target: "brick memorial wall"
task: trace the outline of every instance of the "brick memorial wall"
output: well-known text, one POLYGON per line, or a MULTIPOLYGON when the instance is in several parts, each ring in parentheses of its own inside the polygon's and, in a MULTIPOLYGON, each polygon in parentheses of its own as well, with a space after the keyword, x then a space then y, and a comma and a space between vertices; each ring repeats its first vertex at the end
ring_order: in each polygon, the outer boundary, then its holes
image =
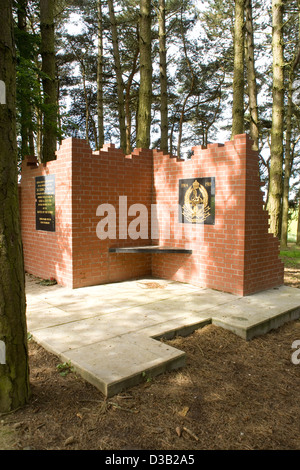
MULTIPOLYGON (((215 209, 214 224, 199 224, 188 228, 181 239, 177 232, 181 233, 183 224, 179 224, 176 215, 170 241, 159 238, 159 243, 167 242, 177 246, 189 246, 194 251, 191 256, 173 255, 153 255, 152 270, 154 276, 187 282, 240 295, 246 295, 283 284, 283 265, 279 258, 279 242, 268 230, 268 214, 263 208, 263 195, 260 183, 257 152, 252 150, 252 142, 246 134, 238 136, 232 141, 222 144, 209 144, 207 148, 194 147, 192 159, 182 162, 154 150, 154 197, 159 203, 167 198, 171 205, 178 201, 178 181, 192 178, 215 178, 215 209)), ((159 222, 163 232, 164 218, 159 222)))
POLYGON ((263 196, 260 186, 257 153, 252 150, 252 143, 247 135, 241 135, 223 145, 210 143, 207 148, 194 147, 192 159, 185 161, 156 150, 137 149, 128 157, 112 145, 105 146, 101 151, 93 152, 85 141, 73 138, 65 140, 58 151, 56 160, 40 166, 32 157, 23 161, 20 195, 21 215, 25 265, 26 272, 47 279, 54 277, 60 284, 74 288, 148 276, 176 280, 241 295, 246 295, 283 284, 283 265, 279 258, 279 244, 277 239, 268 232, 268 214, 263 209, 263 196), (143 247, 155 245, 191 250, 187 253, 111 253, 110 248, 143 247), (110 231, 105 239, 105 220, 110 231), (105 218, 109 212, 112 219, 105 218))

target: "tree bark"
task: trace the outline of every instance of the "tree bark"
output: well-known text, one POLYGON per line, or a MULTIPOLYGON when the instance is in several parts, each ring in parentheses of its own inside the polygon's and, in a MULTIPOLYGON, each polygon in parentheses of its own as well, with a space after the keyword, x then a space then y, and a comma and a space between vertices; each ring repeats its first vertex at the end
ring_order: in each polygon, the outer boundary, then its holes
POLYGON ((125 105, 126 125, 126 154, 128 155, 130 154, 132 150, 131 141, 131 132, 132 122, 130 104, 131 95, 130 92, 134 76, 137 70, 137 65, 139 53, 139 47, 136 51, 133 61, 132 69, 130 75, 129 75, 126 87, 125 105))
POLYGON ((168 101, 167 78, 167 63, 166 40, 165 13, 165 0, 159 0, 158 20, 159 32, 159 44, 160 66, 160 101, 161 123, 161 142, 160 147, 162 151, 168 152, 168 101))
POLYGON ((60 108, 59 104, 60 102, 60 76, 58 68, 56 68, 56 75, 57 95, 57 99, 56 97, 57 103, 57 122, 58 130, 57 128, 58 133, 58 137, 59 145, 63 144, 62 143, 62 120, 60 108))
POLYGON ((102 148, 104 144, 104 113, 103 90, 103 42, 102 9, 102 0, 98 0, 98 46, 97 69, 97 104, 98 126, 98 149, 102 148))
POLYGON ((177 151, 177 157, 181 159, 181 147, 182 141, 183 127, 186 105, 191 95, 194 84, 194 77, 192 74, 192 80, 190 92, 186 95, 185 99, 184 99, 180 115, 179 123, 178 128, 178 132, 177 151))
POLYGON ((89 107, 89 103, 86 85, 86 71, 84 62, 83 58, 80 63, 81 65, 83 84, 83 88, 85 104, 85 138, 87 142, 88 144, 89 142, 89 124, 90 116, 89 107))
POLYGON ((300 246, 300 202, 299 200, 298 211, 298 216, 297 231, 297 235, 296 242, 297 246, 300 246))
MULTIPOLYGON (((42 134, 43 134, 42 130, 43 122, 42 109, 39 106, 35 107, 35 108, 37 124, 37 135, 36 140, 37 154, 37 158, 40 163, 42 162, 42 144, 43 138, 42 134)), ((40 90, 41 92, 41 87, 40 90)))
POLYGON ((151 111, 152 97, 152 71, 151 48, 151 0, 140 0, 140 36, 139 40, 140 50, 140 76, 139 99, 138 117, 137 138, 136 146, 139 148, 150 148, 151 111))
POLYGON ((54 0, 40 0, 40 18, 41 40, 42 69, 43 75, 44 112, 43 123, 42 160, 44 163, 55 159, 55 155, 57 139, 57 102, 56 71, 55 48, 54 17, 54 0))
POLYGON ((286 119, 286 134, 285 155, 284 164, 285 168, 284 173, 283 187, 282 208, 281 238, 282 248, 287 247, 288 239, 288 222, 289 200, 289 189, 291 173, 293 162, 293 155, 291 142, 292 134, 292 126, 293 102, 292 96, 293 94, 293 83, 296 69, 300 60, 300 0, 298 0, 298 11, 299 23, 298 42, 289 73, 288 93, 288 97, 286 119))
POLYGON ((191 80, 190 84, 190 88, 185 98, 184 98, 179 120, 178 131, 177 153, 177 157, 180 158, 181 156, 181 149, 184 119, 186 108, 187 103, 193 91, 195 79, 194 71, 189 58, 188 53, 185 34, 183 26, 183 5, 181 8, 181 12, 180 25, 182 41, 184 50, 184 54, 187 66, 190 72, 191 80))
POLYGON ((119 120, 120 134, 120 146, 125 153, 126 151, 126 133, 125 114, 124 91, 124 86, 119 52, 118 37, 117 27, 114 9, 113 0, 108 0, 110 19, 113 46, 114 64, 116 75, 117 85, 118 107, 119 120))
POLYGON ((254 151, 259 149, 259 138, 258 115, 257 93, 256 72, 255 68, 254 47, 253 27, 252 10, 252 0, 245 0, 246 26, 246 50, 247 52, 246 57, 247 71, 248 93, 249 97, 250 119, 250 136, 254 142, 253 147, 254 151))
POLYGON ((244 42, 244 0, 235 0, 235 16, 234 39, 234 66, 233 89, 232 125, 232 140, 235 135, 242 134, 244 131, 244 57, 245 53, 244 42))
POLYGON ((0 364, 0 412, 8 412, 25 404, 29 397, 29 376, 27 342, 25 287, 23 259, 19 214, 16 129, 16 85, 15 81, 16 73, 15 65, 16 61, 13 32, 14 28, 12 14, 12 0, 1 0, 0 7, 0 76, 6 86, 6 104, 0 104, 0 248, 0 339, 5 345, 6 353, 5 364, 0 364))
POLYGON ((287 247, 288 235, 288 222, 289 200, 289 185, 291 173, 292 165, 291 139, 292 127, 292 95, 293 91, 292 86, 294 73, 291 71, 289 79, 288 101, 287 105, 286 128, 285 162, 284 165, 285 167, 283 185, 282 208, 281 236, 281 244, 283 248, 287 247))
POLYGON ((283 142, 284 108, 284 67, 283 44, 283 10, 284 8, 282 0, 272 0, 272 20, 273 26, 272 39, 273 61, 273 95, 272 118, 271 141, 270 185, 269 192, 268 210, 270 217, 270 231, 276 236, 280 238, 281 218, 282 181, 283 169, 283 142))
MULTIPOLYGON (((32 144, 32 137, 33 133, 32 128, 32 111, 28 95, 28 90, 31 85, 26 77, 22 72, 18 79, 18 85, 21 92, 19 100, 19 111, 20 117, 19 117, 21 141, 21 153, 22 157, 30 154, 34 156, 34 147, 32 144)), ((26 19, 27 5, 27 0, 18 0, 17 5, 17 18, 18 32, 19 30, 17 45, 19 51, 20 61, 21 62, 30 60, 30 55, 31 51, 28 51, 28 47, 26 39, 27 23, 26 19)))

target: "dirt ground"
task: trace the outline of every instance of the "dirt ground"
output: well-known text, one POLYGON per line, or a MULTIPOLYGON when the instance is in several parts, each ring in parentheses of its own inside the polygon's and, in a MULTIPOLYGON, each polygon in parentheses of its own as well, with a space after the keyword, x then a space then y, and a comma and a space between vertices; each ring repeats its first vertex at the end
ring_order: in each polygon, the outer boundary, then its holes
MULTIPOLYGON (((185 338, 178 337, 168 343, 186 352, 187 364, 185 368, 156 377, 110 399, 106 399, 98 390, 80 378, 71 370, 62 366, 58 359, 30 340, 29 344, 32 396, 28 405, 12 413, 0 416, 0 449, 27 450, 189 450, 300 450, 300 411, 299 400, 300 378, 300 364, 292 363, 292 354, 300 357, 292 346, 293 342, 300 339, 300 321, 294 321, 261 337, 248 342, 221 328, 210 325, 185 338)), ((298 259, 289 259, 286 265, 285 284, 300 288, 300 267, 298 259)))

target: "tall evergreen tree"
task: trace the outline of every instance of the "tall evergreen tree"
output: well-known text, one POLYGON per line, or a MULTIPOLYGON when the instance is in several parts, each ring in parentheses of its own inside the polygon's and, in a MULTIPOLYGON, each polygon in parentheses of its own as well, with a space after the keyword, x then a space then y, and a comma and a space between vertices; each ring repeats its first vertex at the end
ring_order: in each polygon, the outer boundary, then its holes
POLYGON ((151 35, 151 0, 140 0, 140 28, 139 32, 140 56, 140 77, 139 100, 136 147, 150 148, 151 113, 152 93, 152 58, 151 35))
POLYGON ((257 150, 259 149, 259 130, 258 113, 257 90, 256 71, 255 67, 254 38, 253 24, 252 5, 252 0, 245 0, 245 22, 246 32, 245 36, 246 44, 246 53, 247 75, 247 83, 249 100, 250 120, 250 135, 254 143, 254 149, 257 150))
MULTIPOLYGON (((286 120, 286 130, 285 149, 284 168, 283 189, 282 202, 281 240, 282 248, 287 247, 288 237, 288 225, 290 181, 293 162, 293 148, 292 144, 293 122, 293 117, 295 106, 293 102, 293 85, 297 69, 300 63, 300 0, 297 0, 297 4, 295 5, 296 23, 291 21, 292 32, 297 31, 294 41, 292 54, 289 61, 288 69, 287 92, 286 120)), ((293 11, 289 13, 292 16, 293 11)), ((294 5, 291 6, 293 10, 294 5)))
POLYGON ((126 133, 125 114, 124 91, 124 84, 122 74, 122 70, 119 49, 119 40, 118 36, 117 25, 114 8, 113 0, 108 0, 112 38, 113 48, 114 62, 117 84, 118 108, 119 119, 120 139, 120 146, 125 153, 126 149, 126 133))
POLYGON ((104 144, 104 108, 103 85, 103 30, 102 0, 97 0, 98 26, 97 30, 98 34, 98 45, 97 68, 97 104, 98 126, 98 148, 101 149, 104 144))
POLYGON ((232 125, 232 139, 235 135, 244 133, 244 54, 245 49, 244 42, 244 6, 245 0, 235 0, 235 17, 234 40, 234 66, 233 89, 232 125))
POLYGON ((283 0, 272 0, 272 40, 273 62, 273 94, 272 117, 271 142, 271 151, 270 174, 268 208, 270 219, 270 229, 272 233, 280 238, 281 218, 282 183, 283 167, 283 142, 284 120, 284 55, 283 50, 284 46, 283 29, 283 19, 284 5, 283 0))
POLYGON ((34 35, 27 32, 27 14, 28 0, 18 0, 16 4, 17 10, 16 40, 18 52, 18 67, 17 72, 18 88, 17 86, 18 93, 17 98, 19 113, 19 120, 21 141, 20 152, 22 157, 35 154, 33 133, 34 129, 32 104, 34 100, 33 93, 34 85, 36 80, 33 76, 32 63, 33 55, 35 47, 34 40, 34 35))
POLYGON ((168 152, 168 90, 167 67, 167 61, 166 38, 166 11, 165 0, 159 0, 158 10, 159 40, 160 71, 160 106, 161 122, 160 126, 161 130, 161 138, 160 147, 163 151, 168 152))
POLYGON ((0 104, 0 247, 0 340, 5 344, 6 354, 6 364, 0 364, 0 412, 8 412, 25 404, 29 397, 29 377, 26 322, 25 313, 26 306, 25 295, 25 282, 19 213, 16 130, 16 84, 15 53, 12 11, 12 0, 2 0, 0 4, 0 76, 6 87, 6 104, 0 104))
POLYGON ((41 38, 42 76, 44 100, 43 113, 43 131, 42 154, 42 161, 45 162, 55 159, 55 154, 57 142, 57 97, 56 74, 55 49, 54 13, 54 8, 55 4, 54 0, 40 0, 40 20, 41 38))

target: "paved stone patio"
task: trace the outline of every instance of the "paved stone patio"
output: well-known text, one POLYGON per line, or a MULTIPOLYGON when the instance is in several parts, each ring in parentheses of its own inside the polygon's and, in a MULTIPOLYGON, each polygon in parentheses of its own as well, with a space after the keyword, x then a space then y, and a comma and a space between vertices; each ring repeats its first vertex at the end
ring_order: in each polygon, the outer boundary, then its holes
POLYGON ((204 326, 211 323, 227 329, 247 340, 268 332, 286 322, 300 317, 300 290, 285 286, 245 297, 238 297, 231 294, 205 289, 182 283, 157 279, 143 279, 89 287, 72 290, 58 285, 42 286, 29 276, 26 284, 27 304, 27 321, 28 329, 35 341, 51 352, 55 354, 64 362, 70 361, 79 374, 99 389, 104 395, 109 397, 137 384, 146 377, 185 366, 185 353, 158 340, 163 337, 169 339, 178 334, 187 335, 204 326))

